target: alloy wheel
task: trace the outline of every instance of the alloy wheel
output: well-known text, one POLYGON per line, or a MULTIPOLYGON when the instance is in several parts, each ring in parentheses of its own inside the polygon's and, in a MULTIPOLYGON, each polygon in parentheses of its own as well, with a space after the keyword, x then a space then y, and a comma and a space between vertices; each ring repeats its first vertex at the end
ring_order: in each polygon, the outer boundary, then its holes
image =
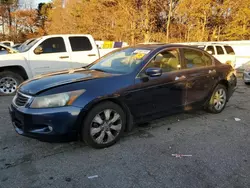
POLYGON ((2 79, 1 77, 0 84, 0 92, 6 94, 11 94, 15 92, 17 88, 18 85, 16 80, 14 78, 8 77, 3 77, 2 79))
POLYGON ((215 94, 214 97, 213 101, 214 107, 217 111, 220 111, 225 106, 226 102, 226 94, 225 90, 221 88, 222 89, 218 89, 215 94))
POLYGON ((90 130, 90 134, 94 141, 98 144, 106 144, 112 142, 119 134, 122 129, 122 120, 121 115, 114 110, 110 109, 107 109, 99 113, 94 117, 92 121, 90 130))

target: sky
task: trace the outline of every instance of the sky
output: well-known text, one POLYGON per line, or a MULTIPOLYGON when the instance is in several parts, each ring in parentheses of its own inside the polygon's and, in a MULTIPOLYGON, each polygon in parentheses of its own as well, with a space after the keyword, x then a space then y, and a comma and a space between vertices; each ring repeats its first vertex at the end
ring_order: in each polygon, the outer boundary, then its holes
POLYGON ((34 0, 36 5, 37 5, 42 2, 43 4, 43 2, 46 3, 52 1, 50 0, 34 0))
POLYGON ((38 4, 42 2, 46 2, 45 3, 52 1, 50 0, 19 0, 19 4, 23 7, 28 7, 37 8, 38 4))

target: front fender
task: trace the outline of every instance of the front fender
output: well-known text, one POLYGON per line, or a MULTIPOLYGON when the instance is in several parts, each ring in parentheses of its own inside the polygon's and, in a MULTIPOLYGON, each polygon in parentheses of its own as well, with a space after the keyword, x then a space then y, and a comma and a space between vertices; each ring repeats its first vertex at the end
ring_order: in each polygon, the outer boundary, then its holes
POLYGON ((110 101, 118 105, 122 108, 126 115, 126 126, 125 131, 128 132, 132 130, 134 126, 134 120, 133 116, 130 111, 130 110, 126 104, 121 100, 120 100, 118 95, 116 96, 106 96, 101 98, 97 98, 93 100, 88 103, 82 108, 80 120, 82 122, 86 116, 89 111, 95 106, 101 103, 106 101, 110 101))
POLYGON ((28 77, 28 78, 32 78, 33 76, 31 69, 27 60, 27 59, 19 54, 8 54, 4 55, 1 55, 0 58, 0 68, 5 68, 16 67, 20 67, 24 69, 28 77))

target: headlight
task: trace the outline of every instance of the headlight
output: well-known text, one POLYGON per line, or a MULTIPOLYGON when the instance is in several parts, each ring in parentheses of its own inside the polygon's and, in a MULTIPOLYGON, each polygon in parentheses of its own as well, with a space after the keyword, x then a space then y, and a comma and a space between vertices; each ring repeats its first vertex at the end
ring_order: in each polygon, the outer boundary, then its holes
POLYGON ((39 97, 35 97, 31 105, 30 104, 30 108, 49 108, 66 106, 71 105, 79 96, 85 92, 85 90, 76 90, 78 91, 74 91, 62 93, 50 95, 39 97))

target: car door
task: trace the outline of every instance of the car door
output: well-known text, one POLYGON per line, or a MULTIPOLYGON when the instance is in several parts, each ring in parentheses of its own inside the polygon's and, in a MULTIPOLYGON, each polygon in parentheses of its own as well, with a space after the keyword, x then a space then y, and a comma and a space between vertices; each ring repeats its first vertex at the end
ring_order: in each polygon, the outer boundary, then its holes
POLYGON ((217 72, 213 61, 213 57, 211 57, 205 53, 199 50, 187 48, 182 49, 184 61, 184 66, 186 70, 185 73, 187 81, 186 88, 187 94, 186 101, 186 105, 193 104, 191 103, 199 102, 203 103, 207 98, 209 94, 214 87, 216 83, 217 72))
POLYGON ((219 45, 216 45, 215 48, 216 48, 216 52, 214 56, 216 58, 222 63, 224 63, 224 64, 228 61, 230 61, 230 57, 229 59, 228 57, 225 50, 224 50, 223 46, 219 45))
POLYGON ((39 43, 35 49, 30 51, 29 53, 29 57, 30 65, 34 75, 36 75, 45 73, 58 71, 65 70, 71 68, 70 61, 70 55, 66 48, 64 40, 62 37, 51 37, 53 38, 48 38, 39 43))
POLYGON ((128 101, 133 110, 134 116, 143 116, 150 115, 163 112, 173 112, 185 104, 185 78, 182 74, 179 52, 179 49, 167 49, 158 53, 143 69, 137 76, 135 79, 135 85, 132 91, 130 91, 128 101), (155 68, 156 67, 162 69, 162 75, 158 77, 150 77, 145 74, 145 71, 149 68, 155 68))
POLYGON ((86 36, 69 36, 68 38, 70 46, 71 46, 71 57, 72 67, 77 68, 79 68, 87 65, 93 62, 97 59, 99 58, 98 50, 96 44, 90 41, 88 37, 86 36))

